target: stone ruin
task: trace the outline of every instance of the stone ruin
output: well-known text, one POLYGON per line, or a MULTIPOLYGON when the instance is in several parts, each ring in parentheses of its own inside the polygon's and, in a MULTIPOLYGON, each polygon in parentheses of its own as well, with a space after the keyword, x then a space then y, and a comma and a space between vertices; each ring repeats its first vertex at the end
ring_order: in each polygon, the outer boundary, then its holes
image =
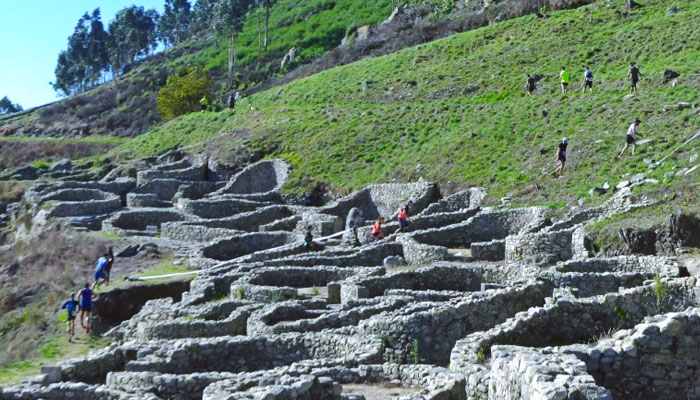
POLYGON ((427 182, 373 185, 319 208, 286 203, 280 192, 290 174, 290 167, 281 160, 260 161, 225 180, 208 168, 211 163, 184 159, 138 171, 135 178, 111 178, 98 182, 63 181, 37 184, 25 193, 24 203, 49 214, 43 217, 65 219, 77 229, 99 229, 112 234, 149 237, 189 258, 189 265, 200 270, 181 295, 148 300, 134 315, 112 323, 112 345, 83 357, 42 368, 42 374, 0 392, 0 399, 147 399, 206 400, 259 399, 380 399, 384 398, 450 400, 505 399, 700 399, 698 347, 700 336, 700 290, 694 277, 679 277, 679 263, 674 257, 634 255, 605 258, 593 257, 584 227, 597 220, 653 204, 627 195, 616 195, 599 207, 581 210, 554 222, 548 209, 539 207, 493 209, 482 205, 484 190, 475 187, 443 198, 437 185, 427 182), (358 229, 359 245, 349 245, 340 234, 351 208, 361 209, 366 222, 358 229), (397 233, 396 210, 409 200, 414 201, 409 230, 397 233), (380 215, 387 217, 385 240, 372 240, 370 224, 380 215), (308 225, 316 238, 333 235, 308 252, 301 243, 308 225))

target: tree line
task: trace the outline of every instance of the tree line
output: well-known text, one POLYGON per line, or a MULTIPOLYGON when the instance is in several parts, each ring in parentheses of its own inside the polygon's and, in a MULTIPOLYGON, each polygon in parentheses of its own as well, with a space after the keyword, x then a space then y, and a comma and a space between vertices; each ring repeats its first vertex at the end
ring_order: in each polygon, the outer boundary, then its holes
POLYGON ((258 40, 261 51, 267 51, 270 9, 275 0, 197 0, 193 8, 188 0, 165 0, 163 15, 152 9, 146 10, 142 7, 134 5, 121 9, 105 30, 99 7, 91 13, 86 13, 80 18, 68 40, 67 49, 60 52, 55 70, 55 81, 51 84, 60 95, 67 96, 82 92, 129 71, 135 63, 154 53, 161 45, 165 48, 179 44, 187 39, 205 34, 213 34, 226 39, 229 44, 229 54, 227 87, 232 88, 235 65, 235 41, 242 28, 245 17, 254 12, 258 20, 258 40), (264 29, 260 19, 260 9, 264 14, 264 29))

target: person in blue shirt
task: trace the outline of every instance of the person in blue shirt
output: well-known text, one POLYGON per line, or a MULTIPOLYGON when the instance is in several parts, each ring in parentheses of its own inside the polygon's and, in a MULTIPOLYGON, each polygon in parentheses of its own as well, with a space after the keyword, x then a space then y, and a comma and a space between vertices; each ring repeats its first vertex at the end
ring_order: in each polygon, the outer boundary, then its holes
POLYGON ((109 252, 105 252, 96 262, 96 268, 94 274, 94 278, 93 289, 94 289, 101 284, 107 285, 109 281, 109 276, 114 258, 111 248, 110 247, 109 252))
POLYGON ((75 334, 75 321, 78 307, 78 303, 75 299, 75 295, 71 293, 71 297, 63 303, 61 309, 66 309, 67 315, 67 325, 68 323, 67 331, 69 338, 69 342, 71 342, 73 337, 75 334))
POLYGON ((92 309, 93 300, 96 296, 90 287, 89 283, 86 283, 84 288, 79 291, 78 296, 79 303, 80 309, 80 314, 81 326, 86 329, 86 333, 90 333, 90 317, 92 309))

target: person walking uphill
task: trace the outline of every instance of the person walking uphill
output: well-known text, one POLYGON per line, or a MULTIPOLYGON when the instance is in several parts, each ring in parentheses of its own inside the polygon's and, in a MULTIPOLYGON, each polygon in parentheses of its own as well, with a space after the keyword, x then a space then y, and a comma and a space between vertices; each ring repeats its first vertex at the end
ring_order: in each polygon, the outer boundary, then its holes
POLYGON ((566 70, 566 67, 562 67, 560 74, 560 77, 562 94, 564 94, 567 92, 571 77, 570 73, 566 70))
POLYGON ((108 247, 108 252, 103 256, 107 257, 106 263, 104 269, 104 283, 105 285, 109 285, 111 271, 115 257, 114 256, 112 247, 108 247))
POLYGON ((568 138, 564 137, 561 142, 558 146, 557 159, 557 167, 553 174, 556 176, 561 176, 565 167, 566 161, 567 150, 568 142, 568 138))
POLYGON ((630 63, 628 72, 627 77, 630 78, 630 92, 636 92, 637 88, 637 84, 639 80, 642 75, 638 67, 636 67, 634 63, 630 63))
POLYGON ((586 67, 586 69, 584 73, 584 79, 582 92, 585 93, 586 89, 589 88, 591 93, 593 90, 593 74, 589 67, 586 67))
POLYGON ((626 142, 622 150, 619 154, 617 158, 620 159, 627 149, 630 144, 632 145, 632 154, 634 155, 636 148, 636 144, 635 135, 642 137, 641 133, 637 130, 641 122, 639 119, 636 119, 629 127, 626 134, 626 142))
POLYGON ((113 262, 113 255, 111 255, 111 247, 110 251, 103 254, 96 262, 96 268, 94 272, 94 281, 92 289, 94 289, 101 284, 106 284, 108 281, 108 271, 111 271, 111 265, 113 262))
POLYGON ((533 76, 527 73, 527 77, 526 82, 527 86, 528 94, 532 95, 536 88, 537 79, 533 76))
POLYGON ((62 304, 61 309, 66 309, 67 315, 66 321, 68 325, 67 331, 69 338, 69 342, 71 342, 73 337, 75 334, 75 321, 78 307, 78 303, 75 299, 73 294, 71 292, 71 297, 62 304))
POLYGON ((86 283, 83 289, 78 292, 78 297, 80 308, 80 318, 81 326, 86 329, 86 333, 90 333, 90 318, 92 309, 93 299, 97 297, 90 288, 90 284, 86 283))

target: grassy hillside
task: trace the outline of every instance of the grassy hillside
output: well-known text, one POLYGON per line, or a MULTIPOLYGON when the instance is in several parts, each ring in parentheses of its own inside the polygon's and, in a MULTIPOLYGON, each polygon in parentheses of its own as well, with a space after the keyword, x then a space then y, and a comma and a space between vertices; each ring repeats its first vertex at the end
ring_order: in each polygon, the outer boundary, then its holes
MULTIPOLYGON (((699 73, 700 1, 688 1, 673 15, 666 14, 670 1, 656 0, 633 12, 605 1, 575 10, 552 13, 545 19, 529 16, 458 35, 376 59, 356 62, 248 98, 255 110, 242 103, 237 112, 190 114, 155 129, 116 150, 123 158, 156 154, 177 145, 192 145, 209 140, 221 155, 246 142, 246 151, 284 157, 296 166, 297 182, 327 181, 337 187, 355 188, 370 182, 424 178, 444 182, 449 180, 489 186, 495 196, 531 191, 538 201, 556 201, 584 196, 595 184, 617 183, 623 175, 649 171, 644 159, 658 160, 700 129, 697 109, 665 110, 663 106, 698 102, 699 73), (627 126, 637 116, 643 120, 641 131, 653 142, 639 147, 636 155, 617 160, 627 126), (565 177, 556 180, 546 173, 555 169, 555 148, 562 136, 570 137, 569 160, 565 177), (627 100, 627 62, 637 61, 644 75, 638 94, 627 100), (558 74, 560 66, 567 66, 575 77, 571 93, 564 96, 559 93, 558 74), (581 94, 579 85, 586 64, 595 72, 595 93, 581 94), (535 96, 524 95, 525 72, 545 75, 535 96), (671 68, 681 74, 676 86, 661 83, 664 69, 671 68), (213 139, 225 133, 227 140, 213 139)), ((663 183, 668 181, 669 170, 689 166, 689 156, 699 151, 696 142, 671 158, 669 162, 649 174, 663 183)), ((195 149, 207 150, 206 143, 195 149)))
MULTIPOLYGON (((658 160, 699 129, 698 109, 664 110, 663 106, 698 102, 700 67, 700 0, 687 1, 672 15, 667 13, 668 1, 646 1, 646 7, 630 12, 618 2, 601 2, 575 10, 552 13, 546 19, 529 16, 461 34, 376 59, 357 62, 257 94, 248 99, 255 109, 241 103, 238 112, 191 114, 161 126, 119 148, 115 154, 123 158, 156 154, 177 145, 199 145, 192 150, 215 149, 220 154, 241 152, 240 144, 246 143, 245 152, 285 158, 295 165, 296 183, 328 182, 339 188, 355 188, 371 182, 424 178, 441 182, 452 181, 488 186, 494 195, 525 193, 538 202, 570 200, 586 195, 589 188, 607 181, 614 184, 628 174, 644 172, 664 184, 671 169, 689 166, 689 155, 698 152, 698 142, 690 145, 653 172, 642 159, 658 160), (616 160, 628 125, 637 116, 643 120, 641 131, 653 142, 639 147, 636 155, 616 160), (568 166, 564 177, 557 179, 546 173, 555 169, 555 148, 562 136, 570 137, 568 166), (627 62, 637 61, 644 75, 638 94, 625 101, 627 62), (567 66, 575 77, 570 94, 559 94, 558 74, 560 66, 567 66), (595 93, 581 94, 579 85, 586 64, 595 72, 595 93), (526 72, 545 75, 535 96, 523 94, 526 72), (671 68, 681 74, 675 87, 661 82, 664 69, 671 68)), ((302 191, 308 184, 290 188, 302 191)))
MULTIPOLYGON (((254 78, 262 77, 263 73, 277 72, 282 58, 292 46, 298 49, 296 64, 307 62, 322 55, 327 51, 339 45, 349 29, 359 26, 379 24, 391 14, 391 0, 362 1, 344 0, 309 0, 301 2, 297 0, 278 0, 271 9, 269 24, 269 35, 267 52, 260 53, 258 43, 258 17, 264 31, 264 10, 260 9, 257 14, 253 13, 246 19, 243 29, 237 40, 237 60, 242 65, 255 64, 248 73, 254 78)), ((179 61, 190 62, 206 66, 210 70, 225 72, 228 61, 228 42, 222 41, 199 52, 183 57, 179 61)))

